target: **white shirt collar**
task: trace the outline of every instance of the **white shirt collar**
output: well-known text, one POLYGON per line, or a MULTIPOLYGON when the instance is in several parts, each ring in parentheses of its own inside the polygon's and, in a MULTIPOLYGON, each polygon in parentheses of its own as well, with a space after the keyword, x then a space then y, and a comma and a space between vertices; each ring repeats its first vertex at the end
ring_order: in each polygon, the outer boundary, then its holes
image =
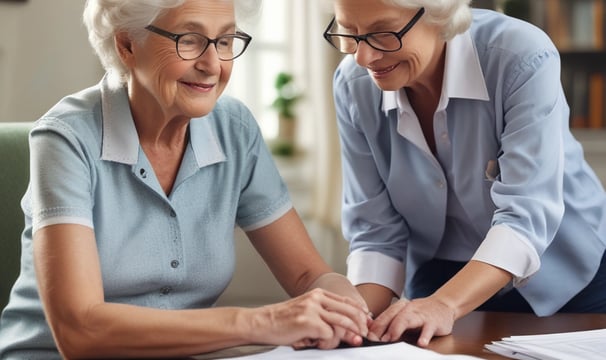
MULTIPOLYGON (((444 79, 442 91, 442 95, 438 109, 439 111, 447 105, 446 100, 450 98, 457 98, 472 99, 488 101, 489 97, 478 55, 473 43, 470 32, 468 31, 455 37, 447 43, 446 53, 444 79)), ((397 91, 383 91, 382 110, 387 114, 390 110, 397 109, 403 110, 403 106, 399 92, 404 89, 397 91)))

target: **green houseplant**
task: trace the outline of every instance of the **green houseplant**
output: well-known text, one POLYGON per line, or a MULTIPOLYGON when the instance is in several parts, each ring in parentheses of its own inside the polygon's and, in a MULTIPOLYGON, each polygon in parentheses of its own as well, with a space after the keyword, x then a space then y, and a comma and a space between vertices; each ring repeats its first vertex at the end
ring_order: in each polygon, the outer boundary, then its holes
POLYGON ((294 78, 292 74, 285 72, 281 72, 277 74, 274 85, 277 95, 271 105, 272 108, 278 112, 278 134, 277 138, 273 143, 271 147, 272 151, 275 155, 292 156, 295 151, 295 135, 296 121, 297 117, 295 111, 295 105, 300 100, 301 96, 294 87, 294 78))

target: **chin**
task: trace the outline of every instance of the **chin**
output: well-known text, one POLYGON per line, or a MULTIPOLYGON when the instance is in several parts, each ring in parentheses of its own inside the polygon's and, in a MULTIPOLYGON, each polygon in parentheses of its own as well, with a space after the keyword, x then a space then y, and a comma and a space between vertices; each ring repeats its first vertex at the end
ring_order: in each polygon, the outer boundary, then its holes
POLYGON ((404 85, 398 84, 396 84, 392 82, 386 81, 380 81, 373 79, 373 81, 378 88, 383 91, 396 91, 400 90, 403 86, 404 85))

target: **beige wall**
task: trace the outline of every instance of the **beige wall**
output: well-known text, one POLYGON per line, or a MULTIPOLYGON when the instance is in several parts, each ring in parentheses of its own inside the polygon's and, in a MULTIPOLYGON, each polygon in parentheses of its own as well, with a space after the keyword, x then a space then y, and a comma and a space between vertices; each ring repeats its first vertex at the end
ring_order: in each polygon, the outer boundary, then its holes
POLYGON ((28 0, 24 3, 0 2, 0 121, 29 121, 37 119, 63 96, 94 84, 98 82, 103 72, 96 57, 88 43, 81 17, 84 0, 28 0))

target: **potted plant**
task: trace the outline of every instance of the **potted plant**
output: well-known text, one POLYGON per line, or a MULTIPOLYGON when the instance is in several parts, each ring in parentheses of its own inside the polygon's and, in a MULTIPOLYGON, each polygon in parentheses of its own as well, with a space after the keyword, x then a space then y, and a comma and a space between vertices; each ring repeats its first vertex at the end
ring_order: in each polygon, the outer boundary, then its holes
POLYGON ((295 106, 302 96, 297 91, 294 85, 294 78, 292 74, 285 72, 281 72, 277 74, 274 85, 277 93, 277 96, 270 106, 278 112, 278 135, 272 146, 272 152, 277 155, 293 155, 295 150, 295 139, 296 121, 295 106))

